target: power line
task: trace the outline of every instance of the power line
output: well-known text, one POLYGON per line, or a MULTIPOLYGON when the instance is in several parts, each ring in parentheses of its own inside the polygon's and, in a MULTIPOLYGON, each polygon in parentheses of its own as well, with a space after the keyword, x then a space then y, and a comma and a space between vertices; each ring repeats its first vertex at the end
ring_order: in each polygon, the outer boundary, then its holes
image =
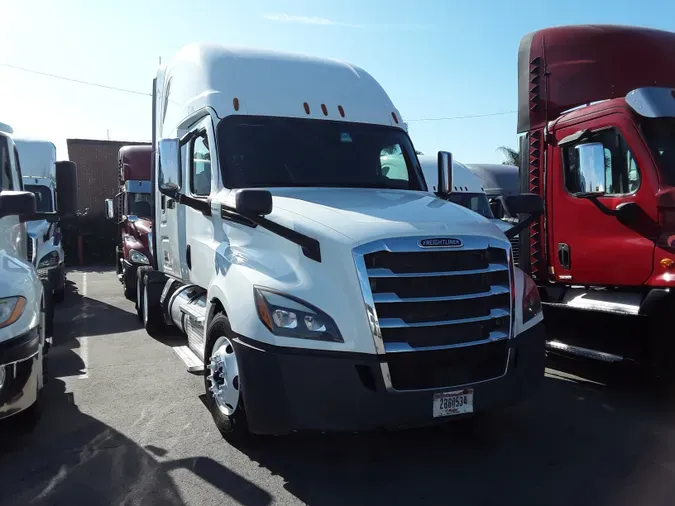
POLYGON ((407 122, 414 122, 437 121, 441 121, 463 119, 479 118, 495 116, 514 114, 518 111, 501 111, 503 112, 498 112, 483 114, 458 116, 444 117, 428 118, 412 119, 404 120, 407 122))
POLYGON ((151 96, 151 94, 149 93, 112 86, 67 77, 39 71, 4 63, 0 63, 0 66, 29 73, 43 76, 81 84, 116 91, 145 96, 151 96))
MULTIPOLYGON (((95 87, 144 96, 152 96, 149 93, 112 86, 68 77, 30 69, 14 65, 4 63, 0 63, 0 67, 4 67, 24 72, 43 76, 95 87)), ((502 111, 492 113, 472 115, 453 116, 445 117, 425 118, 411 119, 405 121, 407 122, 421 122, 444 121, 479 118, 514 114, 518 111, 502 111)))

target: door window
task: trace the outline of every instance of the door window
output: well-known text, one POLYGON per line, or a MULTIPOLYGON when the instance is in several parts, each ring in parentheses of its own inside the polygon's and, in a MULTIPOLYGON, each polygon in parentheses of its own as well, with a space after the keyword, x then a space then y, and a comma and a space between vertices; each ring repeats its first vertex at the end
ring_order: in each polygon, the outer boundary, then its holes
POLYGON ((6 137, 0 135, 0 190, 13 190, 14 187, 12 175, 10 153, 6 137))
POLYGON ((209 196, 211 188, 211 159, 209 149, 208 138, 206 132, 202 131, 192 142, 192 150, 190 174, 190 183, 192 194, 200 196, 209 196))
POLYGON ((608 129, 584 137, 582 140, 564 145, 562 149, 562 153, 564 164, 564 178, 567 191, 578 196, 591 194, 606 195, 625 195, 633 193, 638 189, 640 182, 640 172, 636 161, 625 140, 616 129, 608 129))

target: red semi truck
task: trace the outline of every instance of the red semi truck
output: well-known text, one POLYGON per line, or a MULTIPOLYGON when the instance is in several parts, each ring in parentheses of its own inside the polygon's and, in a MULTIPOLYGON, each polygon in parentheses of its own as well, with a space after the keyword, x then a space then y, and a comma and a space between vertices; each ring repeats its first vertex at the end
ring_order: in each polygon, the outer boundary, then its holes
MULTIPOLYGON (((545 200, 545 213, 521 235, 521 267, 536 280, 545 304, 589 311, 606 312, 643 317, 644 333, 632 336, 637 358, 655 365, 673 365, 673 339, 666 324, 673 303, 671 289, 675 287, 675 33, 642 28, 610 26, 567 26, 538 30, 521 39, 518 58, 518 131, 521 135, 521 191, 539 194, 545 200)), ((600 332, 596 341, 550 341, 549 349, 610 362, 627 359, 625 343, 604 338, 600 345, 600 332)))
POLYGON ((151 264, 151 257, 149 236, 152 232, 151 214, 152 210, 151 180, 150 182, 152 150, 150 145, 123 146, 119 152, 118 159, 119 181, 119 192, 113 199, 106 199, 106 214, 109 219, 118 219, 120 234, 120 242, 116 250, 117 275, 124 287, 125 296, 130 299, 135 299, 137 290, 136 272, 138 267, 151 264))

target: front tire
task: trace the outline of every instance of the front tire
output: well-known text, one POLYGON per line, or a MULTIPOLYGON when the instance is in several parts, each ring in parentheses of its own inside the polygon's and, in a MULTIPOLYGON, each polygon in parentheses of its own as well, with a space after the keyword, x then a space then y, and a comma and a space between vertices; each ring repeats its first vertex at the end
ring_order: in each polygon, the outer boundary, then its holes
POLYGON ((150 269, 151 270, 145 272, 140 283, 143 288, 141 300, 141 312, 143 316, 143 324, 148 334, 154 337, 159 337, 165 332, 166 328, 163 315, 163 310, 161 302, 161 297, 163 285, 155 280, 157 272, 150 269))
POLYGON ((137 288, 137 276, 138 270, 128 267, 123 271, 123 278, 124 296, 129 300, 135 301, 138 293, 137 288))
POLYGON ((227 317, 223 313, 214 317, 207 330, 205 352, 205 371, 204 380, 207 405, 217 427, 225 439, 231 442, 238 442, 250 436, 241 390, 239 368, 233 345, 231 341, 232 331, 227 317))

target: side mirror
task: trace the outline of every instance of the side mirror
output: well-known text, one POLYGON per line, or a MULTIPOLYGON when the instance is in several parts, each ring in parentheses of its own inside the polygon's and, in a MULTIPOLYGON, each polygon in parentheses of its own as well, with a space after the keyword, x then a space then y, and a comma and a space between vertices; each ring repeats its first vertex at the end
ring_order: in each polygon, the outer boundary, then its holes
POLYGON ((438 193, 444 195, 450 194, 452 190, 452 153, 444 151, 439 151, 438 154, 437 164, 438 168, 438 193))
POLYGON ((31 192, 23 191, 2 191, 0 194, 0 218, 11 216, 27 216, 35 214, 37 211, 35 195, 31 192))
POLYGON ((506 205, 511 214, 524 214, 533 215, 536 217, 540 216, 544 210, 544 205, 543 200, 538 194, 527 193, 513 196, 506 197, 506 205))
POLYGON ((606 169, 611 166, 611 154, 605 153, 605 149, 602 143, 586 143, 575 146, 578 163, 578 190, 574 195, 578 197, 586 197, 601 196, 606 193, 606 169), (609 159, 605 158, 608 154, 609 159))
POLYGON ((273 208, 273 202, 271 193, 267 190, 249 189, 245 189, 236 191, 235 200, 235 208, 238 213, 245 216, 264 216, 270 214, 273 208))
POLYGON ((138 221, 138 216, 134 215, 127 215, 126 217, 126 221, 130 223, 134 223, 138 221))
POLYGON ((544 211, 544 203, 542 198, 535 194, 527 193, 525 194, 511 196, 506 198, 506 205, 511 215, 527 214, 527 217, 505 232, 505 235, 510 239, 516 236, 521 231, 536 221, 544 211))
POLYGON ((76 214, 77 210, 77 194, 78 190, 77 179, 77 168, 75 163, 70 161, 60 161, 55 163, 56 175, 57 203, 57 208, 58 216, 71 216, 76 214))
POLYGON ((106 199, 105 202, 105 210, 106 218, 109 219, 113 219, 115 218, 115 214, 114 203, 113 199, 106 199))
POLYGON ((158 184, 159 190, 163 193, 172 193, 179 192, 181 188, 181 175, 180 170, 181 166, 180 153, 180 141, 176 138, 166 138, 159 141, 158 145, 159 163, 158 184))

